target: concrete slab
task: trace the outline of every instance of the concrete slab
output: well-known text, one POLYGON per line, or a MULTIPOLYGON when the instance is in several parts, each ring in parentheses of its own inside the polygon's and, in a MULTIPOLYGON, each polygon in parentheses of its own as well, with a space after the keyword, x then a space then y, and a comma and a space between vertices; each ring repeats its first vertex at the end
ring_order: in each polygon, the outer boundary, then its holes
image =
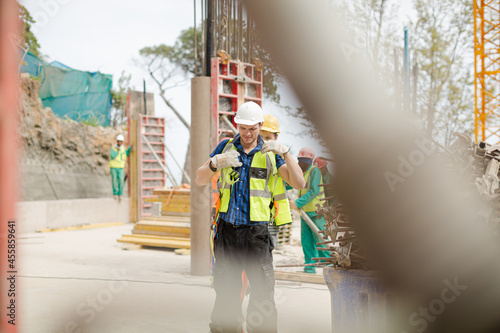
MULTIPOLYGON (((19 272, 20 294, 18 319, 20 332, 58 333, 63 332, 135 332, 208 332, 208 326, 215 295, 208 277, 190 276, 190 255, 176 255, 172 250, 148 249, 125 251, 116 240, 123 234, 130 233, 133 225, 128 225, 91 230, 65 231, 43 234, 25 234, 19 240, 19 257, 21 268, 19 272)), ((278 311, 280 332, 330 332, 330 295, 326 286, 309 284, 278 282, 276 288, 276 300, 278 311)), ((276 254, 275 262, 282 260, 282 254, 276 254)))
POLYGON ((88 224, 93 224, 115 222, 129 222, 128 197, 123 197, 120 202, 112 198, 100 198, 61 200, 33 201, 25 201, 17 203, 17 219, 18 233, 27 233, 34 232, 38 229, 53 228, 58 228, 88 224))

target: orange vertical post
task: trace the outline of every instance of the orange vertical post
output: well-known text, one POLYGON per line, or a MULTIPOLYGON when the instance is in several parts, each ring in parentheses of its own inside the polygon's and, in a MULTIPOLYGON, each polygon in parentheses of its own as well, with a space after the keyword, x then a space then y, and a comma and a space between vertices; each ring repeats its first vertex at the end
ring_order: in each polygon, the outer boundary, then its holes
POLYGON ((475 138, 476 142, 485 141, 492 144, 496 144, 500 142, 500 52, 500 44, 498 36, 500 32, 500 0, 487 1, 483 0, 473 0, 474 31, 475 85, 475 138))
POLYGON ((7 257, 9 233, 18 236, 11 230, 15 230, 16 218, 15 206, 18 196, 18 154, 17 147, 18 143, 17 130, 19 121, 17 112, 19 88, 17 71, 19 58, 15 42, 18 38, 19 34, 18 6, 16 0, 1 0, 0 5, 0 185, 0 265, 1 269, 0 278, 0 331, 7 333, 16 332, 19 314, 18 291, 19 284, 17 278, 17 273, 7 273, 8 271, 13 272, 19 269, 19 259, 17 250, 14 254, 11 249, 11 255, 15 254, 15 261, 9 262, 7 257), (15 295, 8 289, 12 290, 12 283, 6 278, 14 274, 15 295), (7 322, 13 318, 6 315, 11 313, 15 314, 15 325, 7 322), (9 308, 12 303, 16 309, 12 312, 9 308), (15 221, 14 225, 8 221, 15 221), (10 224, 15 228, 9 228, 10 224))

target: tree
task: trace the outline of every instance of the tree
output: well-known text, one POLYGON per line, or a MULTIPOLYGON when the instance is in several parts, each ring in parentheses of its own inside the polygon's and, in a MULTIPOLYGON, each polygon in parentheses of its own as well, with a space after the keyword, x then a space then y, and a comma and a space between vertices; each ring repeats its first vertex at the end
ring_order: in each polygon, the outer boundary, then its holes
POLYGON ((36 37, 31 30, 32 25, 35 21, 27 9, 23 6, 19 4, 19 18, 22 23, 21 40, 21 46, 29 51, 37 57, 41 57, 40 50, 39 52, 40 46, 36 37))
MULTIPOLYGON (((202 70, 202 64, 203 60, 201 50, 203 50, 201 29, 197 29, 197 45, 198 53, 196 59, 194 53, 194 29, 192 27, 181 32, 173 46, 168 46, 164 44, 158 46, 142 48, 140 52, 142 56, 150 56, 154 55, 163 60, 167 60, 179 68, 185 75, 203 75, 202 70)), ((255 57, 259 58, 264 63, 263 72, 263 93, 266 98, 276 103, 280 103, 280 96, 277 90, 277 83, 283 76, 282 72, 279 68, 273 61, 270 55, 260 44, 256 43, 254 46, 255 57)), ((241 42, 245 53, 247 45, 245 38, 246 38, 246 27, 243 27, 243 39, 241 42)))
MULTIPOLYGON (((354 40, 356 47, 361 49, 367 60, 371 66, 379 83, 385 86, 394 86, 394 72, 395 68, 393 54, 396 43, 396 39, 398 26, 398 12, 399 8, 398 1, 392 0, 368 0, 346 1, 332 0, 328 3, 333 11, 341 11, 346 24, 352 31, 350 31, 355 36, 354 40)), ((310 118, 304 107, 298 107, 295 111, 288 107, 284 107, 292 117, 299 118, 307 129, 300 133, 301 136, 311 136, 321 143, 321 138, 318 137, 318 132, 310 118)), ((387 97, 390 98, 396 93, 396 89, 387 89, 387 97)))
POLYGON ((471 133, 473 126, 474 104, 474 95, 472 74, 473 66, 473 29, 472 0, 444 0, 440 1, 428 0, 415 0, 416 18, 412 23, 414 37, 412 42, 418 57, 419 73, 418 104, 427 134, 449 145, 453 139, 452 133, 456 131, 471 133))
POLYGON ((130 87, 131 75, 126 75, 124 70, 118 80, 118 89, 111 89, 112 105, 110 121, 111 126, 116 127, 122 125, 126 120, 127 93, 130 87))

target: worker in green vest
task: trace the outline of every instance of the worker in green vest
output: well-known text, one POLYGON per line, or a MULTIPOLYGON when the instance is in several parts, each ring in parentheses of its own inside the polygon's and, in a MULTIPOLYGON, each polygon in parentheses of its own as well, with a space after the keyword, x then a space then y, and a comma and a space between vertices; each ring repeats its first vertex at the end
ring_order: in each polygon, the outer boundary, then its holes
POLYGON ((116 145, 113 145, 110 150, 110 162, 109 164, 112 183, 113 193, 114 198, 120 202, 123 194, 124 178, 124 168, 126 163, 127 157, 130 153, 132 147, 125 148, 123 144, 124 140, 124 136, 120 134, 116 138, 116 145))
MULTIPOLYGON (((313 165, 315 154, 314 150, 308 147, 304 147, 299 151, 298 158, 298 163, 304 174, 304 178, 306 185, 304 189, 299 190, 299 198, 294 202, 298 209, 302 209, 318 228, 320 230, 324 230, 326 221, 322 218, 317 217, 316 208, 316 204, 322 204, 321 200, 324 196, 323 187, 318 186, 323 183, 321 172, 318 168, 313 165)), ((315 262, 311 258, 324 257, 329 257, 328 252, 317 250, 317 243, 322 241, 301 217, 301 241, 305 260, 305 264, 311 264, 315 262)), ((315 273, 315 266, 304 266, 304 272, 309 273, 315 273)))
POLYGON ((252 287, 247 313, 247 329, 249 333, 256 332, 277 333, 277 314, 274 297, 275 284, 272 253, 273 245, 268 228, 271 215, 271 201, 280 199, 286 194, 271 185, 271 177, 276 174, 296 189, 304 188, 305 184, 300 168, 289 152, 290 148, 275 141, 264 142, 259 133, 264 120, 261 107, 253 102, 246 102, 239 107, 234 120, 238 127, 238 135, 233 139, 221 141, 204 164, 197 171, 196 184, 200 186, 208 184, 215 174, 220 171, 217 185, 220 195, 219 209, 217 214, 214 243, 215 263, 213 270, 216 297, 211 317, 210 329, 212 333, 235 332, 242 332, 242 310, 240 294, 242 287, 242 271, 245 270, 252 287))

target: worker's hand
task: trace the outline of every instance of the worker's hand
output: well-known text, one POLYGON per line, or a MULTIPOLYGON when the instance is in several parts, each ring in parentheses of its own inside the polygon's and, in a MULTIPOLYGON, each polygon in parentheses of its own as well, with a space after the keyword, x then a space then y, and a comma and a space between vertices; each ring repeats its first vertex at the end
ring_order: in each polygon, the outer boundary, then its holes
POLYGON ((299 210, 295 202, 296 201, 291 200, 289 203, 289 205, 290 209, 299 210))
POLYGON ((272 152, 283 157, 285 156, 283 155, 287 153, 291 150, 290 149, 289 147, 281 144, 274 140, 270 140, 272 141, 267 141, 262 147, 261 153, 262 152, 263 153, 272 152))
POLYGON ((242 164, 239 160, 240 153, 235 150, 230 150, 229 152, 218 154, 211 158, 211 160, 214 166, 218 169, 220 169, 230 167, 238 167, 242 166, 242 164))

